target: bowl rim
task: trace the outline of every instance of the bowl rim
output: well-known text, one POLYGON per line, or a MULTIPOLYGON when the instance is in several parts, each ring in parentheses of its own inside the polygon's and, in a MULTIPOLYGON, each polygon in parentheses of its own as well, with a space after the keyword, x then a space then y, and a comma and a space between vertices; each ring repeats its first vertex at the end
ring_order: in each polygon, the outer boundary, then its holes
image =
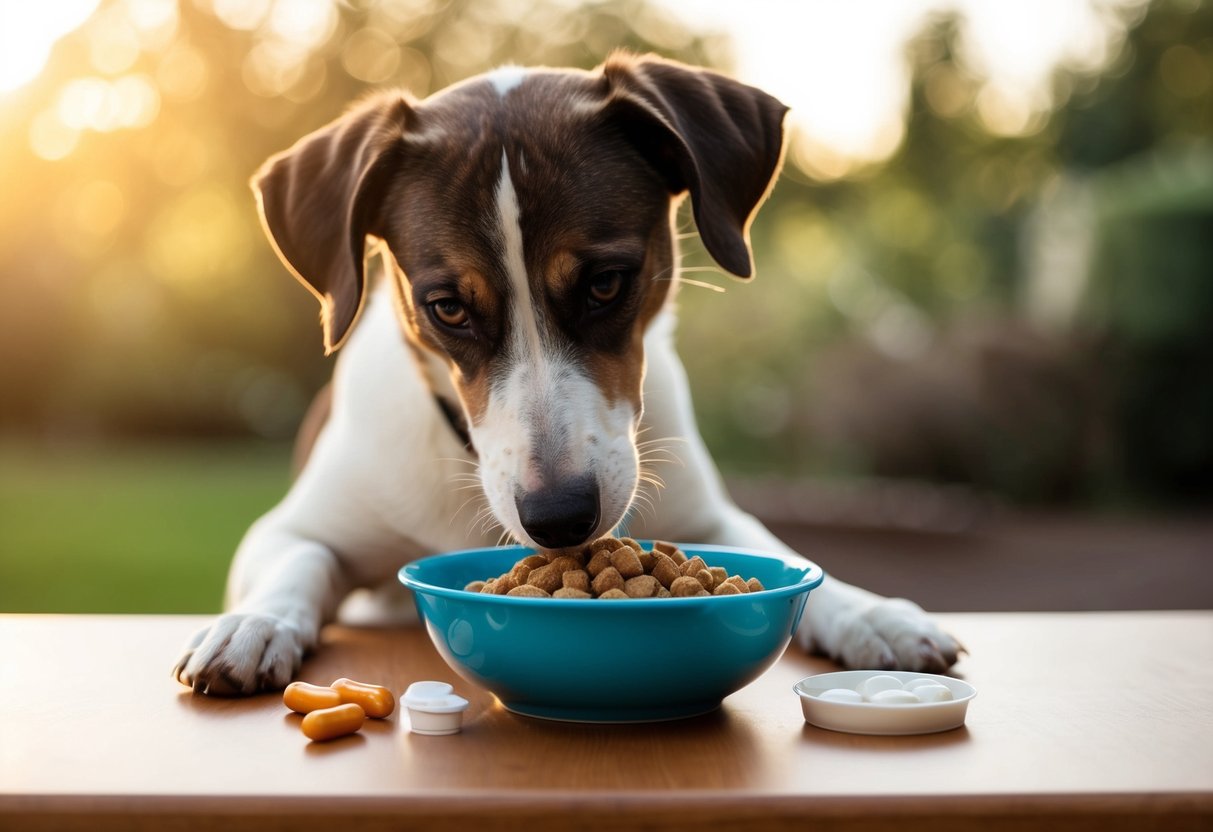
MULTIPOLYGON (((743 603, 756 597, 768 600, 795 596, 816 589, 824 579, 826 573, 816 563, 801 556, 755 549, 712 544, 673 543, 684 551, 727 554, 778 560, 793 568, 806 570, 804 575, 794 584, 754 593, 731 595, 658 598, 630 598, 625 608, 656 605, 667 609, 672 604, 743 603)), ((583 604, 589 599, 543 598, 476 593, 439 586, 419 580, 414 574, 424 563, 443 557, 498 551, 515 550, 520 553, 537 551, 532 547, 516 544, 496 547, 475 547, 431 555, 409 562, 399 569, 398 578, 403 585, 413 591, 474 603, 501 603, 526 605, 583 604)), ((646 539, 637 541, 651 549, 654 540, 646 539)), ((593 609, 602 609, 611 607, 595 604, 593 609)))

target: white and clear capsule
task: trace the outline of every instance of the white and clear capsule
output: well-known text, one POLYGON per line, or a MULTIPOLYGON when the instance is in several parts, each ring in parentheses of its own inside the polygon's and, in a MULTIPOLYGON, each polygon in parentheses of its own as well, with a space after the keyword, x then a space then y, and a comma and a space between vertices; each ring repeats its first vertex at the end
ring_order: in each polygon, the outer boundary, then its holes
POLYGON ((909 704, 919 703, 922 701, 915 692, 901 689, 887 689, 875 693, 869 697, 868 701, 874 704, 890 705, 909 704))
POLYGON ((942 684, 932 684, 928 685, 920 685, 911 691, 923 702, 937 702, 950 701, 954 698, 950 689, 942 684))
POLYGON ((856 703, 862 703, 864 700, 862 695, 854 690, 842 688, 835 688, 823 692, 816 697, 820 700, 835 702, 856 703))
POLYGON ((882 691, 891 690, 901 690, 903 686, 899 678, 889 675, 875 675, 863 680, 859 685, 857 689, 859 693, 865 700, 872 701, 874 695, 882 691))

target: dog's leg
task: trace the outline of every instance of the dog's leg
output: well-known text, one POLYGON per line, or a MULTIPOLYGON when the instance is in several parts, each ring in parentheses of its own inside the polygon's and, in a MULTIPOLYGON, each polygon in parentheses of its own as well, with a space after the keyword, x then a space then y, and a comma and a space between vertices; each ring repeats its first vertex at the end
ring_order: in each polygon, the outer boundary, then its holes
MULTIPOLYGON (((734 546, 786 553, 793 551, 752 516, 739 509, 728 496, 695 424, 686 375, 672 347, 672 321, 657 321, 645 341, 649 364, 645 381, 646 425, 653 438, 678 437, 664 446, 679 461, 659 469, 666 486, 655 498, 652 514, 638 510, 628 529, 635 535, 734 546)), ((957 641, 945 632, 917 605, 905 599, 886 598, 827 576, 822 585, 812 592, 796 639, 803 646, 825 654, 851 668, 899 668, 926 672, 943 670, 955 663, 960 647, 957 641)))
POLYGON ((175 678, 199 692, 223 695, 248 695, 259 690, 280 689, 290 682, 300 665, 303 655, 316 644, 321 625, 332 618, 337 602, 348 591, 334 552, 320 543, 292 535, 271 511, 252 528, 239 549, 228 582, 228 611, 193 637, 174 669, 175 678))
POLYGON ((390 296, 384 288, 371 298, 335 369, 331 414, 319 431, 306 463, 283 501, 252 526, 239 547, 228 580, 226 613, 194 637, 175 667, 175 676, 198 691, 234 695, 284 687, 293 677, 305 652, 316 645, 320 627, 334 620, 338 606, 355 588, 379 586, 393 580, 401 563, 411 557, 484 543, 450 522, 465 497, 447 486, 453 475, 467 470, 457 458, 463 446, 444 422, 400 336, 390 296))
MULTIPOLYGON (((897 669, 925 672, 941 672, 955 663, 961 648, 955 638, 939 628, 921 607, 906 599, 884 597, 828 576, 811 595, 795 640, 806 649, 825 654, 847 667, 897 669)), ((752 517, 731 504, 725 507, 716 506, 722 521, 703 536, 704 542, 788 553, 792 550, 752 517)))

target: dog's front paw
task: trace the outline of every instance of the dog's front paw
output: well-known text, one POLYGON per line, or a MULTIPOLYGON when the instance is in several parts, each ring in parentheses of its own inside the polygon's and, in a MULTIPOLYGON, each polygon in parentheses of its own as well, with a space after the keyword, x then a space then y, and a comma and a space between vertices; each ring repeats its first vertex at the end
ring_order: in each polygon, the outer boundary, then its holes
POLYGON ((250 695, 259 691, 281 689, 289 683, 301 664, 305 645, 300 631, 276 616, 252 613, 230 613, 221 616, 215 623, 197 633, 190 641, 173 671, 174 677, 197 692, 225 696, 250 695))
POLYGON ((963 648, 955 638, 940 629, 921 607, 906 599, 886 598, 872 605, 848 611, 838 630, 838 639, 831 652, 832 657, 848 668, 896 669, 920 672, 943 672, 954 664, 963 648))

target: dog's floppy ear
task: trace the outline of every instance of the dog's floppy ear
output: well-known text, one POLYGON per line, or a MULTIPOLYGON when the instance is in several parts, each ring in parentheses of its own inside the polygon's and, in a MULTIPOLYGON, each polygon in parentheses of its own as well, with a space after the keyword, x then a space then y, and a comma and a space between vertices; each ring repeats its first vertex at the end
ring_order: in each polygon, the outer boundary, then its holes
POLYGON ((608 117, 616 120, 632 142, 665 179, 674 193, 690 190, 695 220, 706 249, 722 267, 738 277, 749 278, 753 272, 748 236, 749 222, 770 188, 782 162, 784 142, 783 120, 788 108, 769 94, 719 74, 651 56, 616 54, 601 67, 609 83, 608 117))
POLYGON ((325 352, 329 355, 342 345, 360 311, 364 295, 364 248, 367 235, 377 233, 380 207, 403 153, 403 134, 413 109, 400 92, 368 100, 338 119, 299 140, 293 147, 270 158, 251 180, 264 228, 282 262, 320 300, 325 352))

